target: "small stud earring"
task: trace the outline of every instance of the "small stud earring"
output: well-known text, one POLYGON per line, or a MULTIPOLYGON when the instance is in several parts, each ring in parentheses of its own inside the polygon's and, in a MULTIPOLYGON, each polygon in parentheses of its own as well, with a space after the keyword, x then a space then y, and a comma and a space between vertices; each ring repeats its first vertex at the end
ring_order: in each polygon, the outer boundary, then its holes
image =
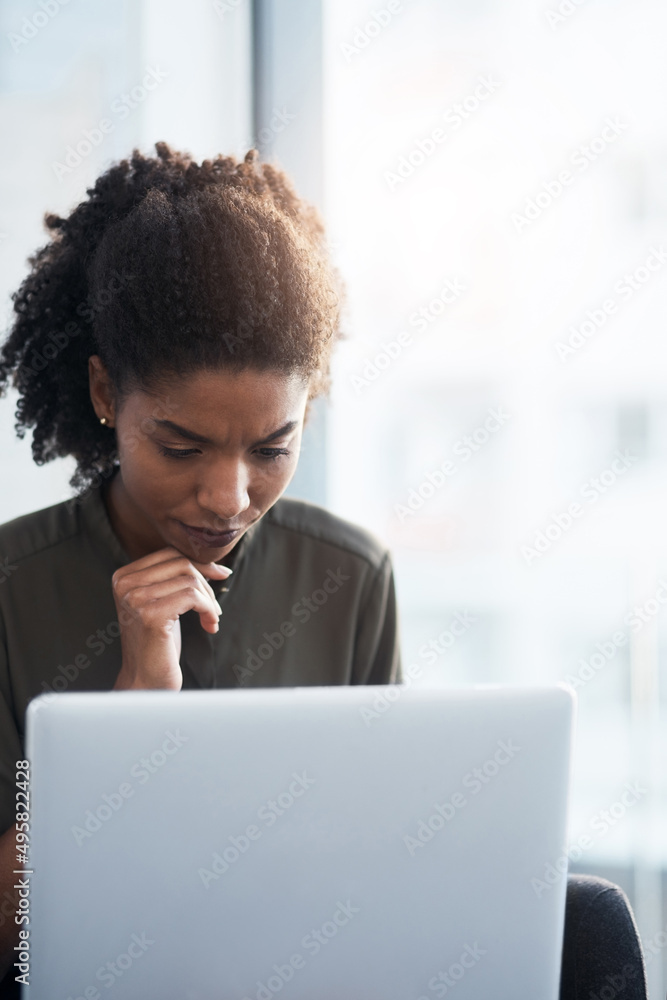
POLYGON ((102 425, 106 425, 107 423, 107 418, 105 417, 101 417, 100 420, 100 422, 102 425))

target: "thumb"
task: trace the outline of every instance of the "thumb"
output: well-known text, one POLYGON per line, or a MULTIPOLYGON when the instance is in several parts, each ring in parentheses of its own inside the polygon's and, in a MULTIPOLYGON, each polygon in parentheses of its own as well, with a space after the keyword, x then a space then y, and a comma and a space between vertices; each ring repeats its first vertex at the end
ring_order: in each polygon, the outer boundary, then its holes
POLYGON ((198 567, 204 576, 223 580, 228 578, 233 573, 232 569, 218 563, 211 562, 209 563, 198 564, 198 567))

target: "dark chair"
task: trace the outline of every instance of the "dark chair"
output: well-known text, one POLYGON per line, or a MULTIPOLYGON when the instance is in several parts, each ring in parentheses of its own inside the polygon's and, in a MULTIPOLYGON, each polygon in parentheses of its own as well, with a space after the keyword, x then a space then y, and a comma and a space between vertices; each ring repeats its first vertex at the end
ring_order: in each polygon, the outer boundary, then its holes
POLYGON ((616 885, 602 878, 580 875, 568 875, 565 923, 561 975, 560 1000, 648 1000, 642 947, 630 905, 624 892, 616 885))
POLYGON ((0 982, 0 1000, 20 1000, 20 986, 14 979, 15 971, 10 969, 0 982))

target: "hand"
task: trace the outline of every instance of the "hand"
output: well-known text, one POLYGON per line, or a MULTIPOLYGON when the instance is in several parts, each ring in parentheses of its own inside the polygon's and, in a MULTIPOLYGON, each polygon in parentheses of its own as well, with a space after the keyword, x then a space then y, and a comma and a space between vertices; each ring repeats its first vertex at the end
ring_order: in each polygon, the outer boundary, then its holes
POLYGON ((226 579, 232 572, 229 568, 216 563, 201 563, 192 561, 172 547, 167 547, 128 564, 115 572, 112 578, 113 593, 121 630, 122 666, 113 690, 144 689, 181 690, 183 679, 179 664, 181 645, 179 616, 190 610, 197 610, 202 627, 213 635, 219 630, 218 619, 222 611, 206 578, 226 579))

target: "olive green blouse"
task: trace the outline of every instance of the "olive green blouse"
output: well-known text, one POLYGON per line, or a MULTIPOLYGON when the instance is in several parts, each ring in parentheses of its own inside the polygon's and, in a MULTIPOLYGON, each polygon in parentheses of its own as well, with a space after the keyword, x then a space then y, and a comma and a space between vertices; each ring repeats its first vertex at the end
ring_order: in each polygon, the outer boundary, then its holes
MULTIPOLYGON (((194 610, 181 617, 183 688, 216 688, 393 683, 401 679, 394 580, 389 554, 370 533, 314 505, 283 497, 247 531, 232 553, 234 574, 226 581, 209 581, 223 609, 218 634, 205 633, 194 610)), ((27 703, 39 693, 112 689, 121 666, 120 628, 111 589, 113 571, 131 561, 113 531, 100 489, 91 489, 83 498, 55 505, 0 525, 0 833, 13 823, 15 760, 23 758, 24 720, 27 703)))

